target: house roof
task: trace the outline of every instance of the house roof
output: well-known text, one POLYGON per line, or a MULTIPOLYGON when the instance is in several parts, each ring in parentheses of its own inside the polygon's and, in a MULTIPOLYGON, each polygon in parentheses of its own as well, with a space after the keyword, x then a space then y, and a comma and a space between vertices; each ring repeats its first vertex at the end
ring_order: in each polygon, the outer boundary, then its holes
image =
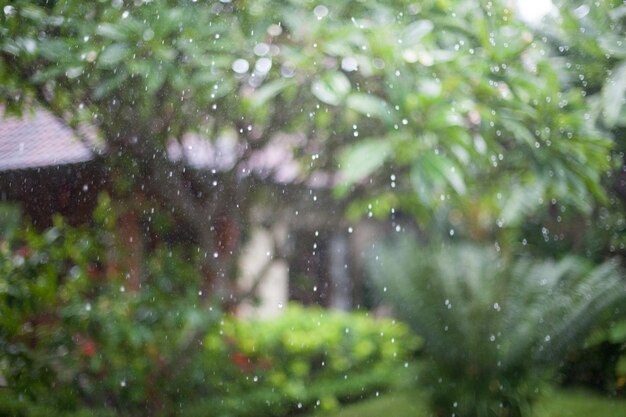
MULTIPOLYGON (((50 113, 37 107, 32 114, 21 117, 4 117, 4 110, 0 105, 0 173, 5 172, 59 166, 86 162, 94 159, 103 150, 102 146, 98 146, 94 129, 86 129, 85 136, 89 143, 80 140, 74 131, 50 113)), ((189 134, 180 142, 172 140, 168 145, 168 157, 173 161, 183 161, 194 169, 203 170, 228 171, 238 164, 243 176, 253 173, 260 177, 284 184, 301 182, 301 168, 292 155, 292 149, 303 146, 304 138, 300 135, 277 135, 264 147, 254 152, 244 161, 237 161, 241 154, 241 150, 236 137, 224 136, 213 142, 205 140, 197 135, 189 134)), ((305 183, 314 188, 328 187, 333 181, 328 175, 320 172, 310 176, 305 183)))
MULTIPOLYGON (((0 172, 36 168, 85 162, 94 159, 95 153, 90 147, 79 139, 71 129, 66 126, 59 120, 49 113, 37 108, 32 115, 25 115, 21 118, 11 117, 0 119, 0 172)), ((4 111, 0 107, 0 114, 4 117, 4 111)))

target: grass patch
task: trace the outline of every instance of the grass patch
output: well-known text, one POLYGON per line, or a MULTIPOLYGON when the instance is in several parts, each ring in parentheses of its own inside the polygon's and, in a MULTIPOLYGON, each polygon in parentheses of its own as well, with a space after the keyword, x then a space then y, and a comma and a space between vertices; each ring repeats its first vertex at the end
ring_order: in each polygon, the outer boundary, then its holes
MULTIPOLYGON (((534 417, 617 417, 626 416, 626 400, 610 398, 586 391, 578 390, 554 390, 545 394, 538 402, 535 407, 534 417)), ((425 400, 421 394, 415 391, 406 390, 402 391, 382 394, 376 398, 369 399, 359 403, 347 406, 333 413, 324 413, 320 412, 309 415, 309 417, 378 417, 382 416, 399 417, 430 417, 425 400)))

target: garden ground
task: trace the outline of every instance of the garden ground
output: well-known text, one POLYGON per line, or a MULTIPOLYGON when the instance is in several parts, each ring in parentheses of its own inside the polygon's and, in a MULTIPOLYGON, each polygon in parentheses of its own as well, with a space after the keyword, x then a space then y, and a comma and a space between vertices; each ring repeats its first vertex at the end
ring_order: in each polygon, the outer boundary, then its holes
MULTIPOLYGON (((580 390, 553 390, 541 398, 535 407, 534 417, 618 417, 626 415, 626 400, 609 398, 596 393, 580 390)), ((391 393, 382 394, 378 397, 345 407, 338 411, 330 414, 326 413, 314 413, 309 417, 376 417, 384 415, 396 417, 429 417, 430 415, 423 397, 417 392, 413 390, 405 390, 391 393)))

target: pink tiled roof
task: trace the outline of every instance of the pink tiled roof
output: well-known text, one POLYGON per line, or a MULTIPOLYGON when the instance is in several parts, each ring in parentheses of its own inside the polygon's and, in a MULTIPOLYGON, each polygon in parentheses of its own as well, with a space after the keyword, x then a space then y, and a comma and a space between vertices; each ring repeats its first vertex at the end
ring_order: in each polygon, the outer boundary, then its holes
POLYGON ((0 171, 18 170, 84 162, 94 158, 94 152, 76 137, 73 131, 49 113, 38 109, 31 115, 25 114, 22 118, 12 117, 4 118, 3 109, 0 108, 0 171))
MULTIPOLYGON (((13 117, 3 118, 4 109, 0 106, 0 172, 48 167, 90 161, 103 150, 103 146, 91 146, 81 141, 72 130, 61 121, 45 110, 36 109, 33 115, 25 115, 21 118, 13 117)), ((242 174, 247 175, 252 173, 260 177, 283 183, 298 183, 302 180, 300 167, 292 155, 292 149, 303 146, 304 138, 299 135, 277 135, 264 147, 254 152, 244 161, 237 161, 242 156, 236 138, 224 137, 212 142, 190 133, 183 138, 182 143, 172 140, 168 145, 168 157, 173 161, 182 161, 194 169, 224 171, 232 169, 238 164, 242 174)), ((323 173, 316 173, 309 178, 308 184, 315 188, 326 188, 334 182, 333 178, 323 173)), ((90 143, 96 144, 94 129, 86 129, 86 137, 90 143)))

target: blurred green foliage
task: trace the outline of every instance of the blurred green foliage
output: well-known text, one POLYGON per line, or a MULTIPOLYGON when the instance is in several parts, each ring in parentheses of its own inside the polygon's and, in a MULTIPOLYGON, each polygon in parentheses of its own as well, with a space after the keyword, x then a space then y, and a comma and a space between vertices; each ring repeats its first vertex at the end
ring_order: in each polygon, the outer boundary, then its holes
POLYGON ((363 314, 348 314, 290 306, 280 318, 266 321, 246 321, 222 313, 203 294, 201 277, 182 249, 159 247, 146 259, 146 278, 139 291, 130 291, 124 272, 107 273, 107 257, 113 220, 105 197, 96 213, 108 222, 98 221, 94 227, 72 228, 57 218, 53 227, 40 234, 27 226, 0 244, 0 374, 8 384, 0 398, 0 414, 20 416, 90 415, 281 416, 298 409, 318 407, 330 409, 346 398, 356 399, 377 389, 385 389, 394 381, 394 374, 419 347, 419 341, 405 325, 387 320, 376 320, 363 314))
POLYGON ((389 319, 375 319, 363 313, 350 313, 336 312, 314 307, 304 308, 292 303, 276 318, 264 320, 246 320, 228 319, 221 324, 219 332, 208 335, 203 344, 210 356, 227 356, 237 369, 224 375, 224 380, 237 381, 237 384, 224 384, 222 396, 210 398, 196 407, 198 415, 206 415, 207 410, 221 410, 215 415, 266 416, 282 416, 309 409, 331 410, 337 407, 341 401, 362 399, 376 390, 383 391, 397 380, 397 376, 421 345, 421 340, 412 334, 406 325, 389 319))
MULTIPOLYGON (((336 1, 328 6, 300 0, 278 1, 197 2, 192 0, 116 1, 15 1, 2 3, 0 18, 0 100, 8 112, 19 113, 33 105, 43 106, 78 131, 82 123, 94 127, 105 146, 104 161, 120 194, 150 193, 169 214, 173 212, 196 231, 204 253, 216 253, 216 234, 209 220, 221 211, 234 212, 252 201, 251 187, 242 186, 247 158, 285 135, 295 138, 291 152, 300 165, 302 176, 322 173, 339 198, 351 199, 348 216, 372 215, 387 219, 391 213, 409 213, 423 231, 492 242, 509 251, 530 251, 560 257, 572 251, 601 261, 624 248, 623 179, 625 68, 623 47, 625 10, 621 1, 560 1, 561 13, 549 29, 532 29, 518 19, 509 2, 457 0, 393 1, 336 1), (187 160, 173 161, 167 157, 168 142, 181 142, 191 132, 214 144, 225 137, 234 139, 240 151, 221 168, 218 194, 187 160)), ((347 363, 359 370, 369 353, 384 362, 386 357, 367 333, 363 342, 324 332, 311 341, 298 331, 287 337, 271 324, 236 325, 208 309, 193 265, 199 261, 183 249, 157 248, 148 260, 148 285, 137 294, 126 291, 124 277, 100 280, 105 249, 98 230, 83 234, 69 230, 60 221, 43 236, 26 230, 20 239, 28 244, 3 243, 2 344, 4 374, 30 398, 44 398, 54 384, 57 407, 76 408, 80 398, 96 398, 98 403, 138 410, 172 409, 180 398, 199 392, 219 401, 216 409, 231 410, 230 391, 253 396, 237 413, 255 412, 269 401, 280 411, 311 404, 315 384, 303 382, 319 374, 332 404, 347 363), (318 370, 318 339, 347 343, 348 358, 327 350, 328 364, 318 370), (202 341, 221 353, 214 362, 187 352, 202 341), (286 360, 273 372, 262 367, 269 359, 256 350, 256 344, 286 360), (270 343, 255 332, 261 328, 281 340, 270 343), (219 331, 230 332, 233 340, 219 346, 219 331), (297 335, 308 361, 296 356, 297 335), (221 377, 239 375, 233 387, 221 377), (172 380, 181 384, 180 391, 170 391, 172 380), (107 352, 106 362, 90 351, 107 352), (205 375, 202 369, 220 369, 205 375)), ((540 346, 554 346, 557 336, 547 345, 536 337, 520 338, 518 360, 505 371, 508 387, 492 389, 489 383, 504 381, 496 369, 480 382, 489 408, 504 398, 515 411, 534 393, 524 381, 540 346)), ((450 357, 466 359, 457 348, 479 336, 472 360, 491 369, 500 357, 487 341, 490 335, 461 333, 435 351, 444 365, 450 357), (486 360, 477 355, 486 344, 486 360)), ((510 283, 507 279, 536 273, 524 260, 515 274, 486 261, 476 278, 487 294, 510 283)), ((465 362, 443 372, 460 378, 459 386, 446 385, 443 408, 450 406, 453 394, 465 404, 477 381, 465 362)), ((597 284, 587 264, 568 258, 558 263, 537 263, 549 272, 562 267, 592 287, 597 284)), ((220 258, 202 265, 228 280, 235 276, 220 258)), ((529 278, 530 299, 555 308, 560 305, 540 297, 529 278)), ((459 328, 473 318, 473 310, 454 316, 459 328)), ((527 307, 517 309, 524 320, 541 310, 527 307)), ((407 252, 393 266, 413 262, 415 253, 407 252)), ((433 262, 454 264, 451 260, 432 253, 433 262)), ((448 269, 436 276, 460 277, 448 269)), ((579 334, 573 328, 559 343, 579 334)), ((423 318, 421 310, 412 312, 413 321, 423 318)), ((444 289, 431 285, 424 294, 444 289)), ((478 250, 477 258, 494 260, 478 250)), ((354 386, 370 387, 364 378, 354 386)))
POLYGON ((410 324, 417 334, 424 338, 427 361, 419 382, 428 394, 430 403, 437 415, 492 417, 497 416, 529 416, 531 403, 540 391, 542 378, 562 362, 568 349, 581 344, 584 337, 607 309, 626 299, 626 290, 621 271, 615 262, 609 262, 596 266, 581 258, 567 257, 557 262, 526 257, 515 257, 480 246, 445 244, 435 247, 425 247, 405 239, 376 252, 380 261, 372 262, 372 277, 384 296, 395 308, 396 313, 410 324))
MULTIPOLYGON (((235 158, 241 161, 283 133, 299 137, 291 151, 305 173, 330 172, 338 195, 353 198, 350 214, 356 216, 370 212, 386 218, 392 208, 414 215, 423 227, 438 231, 450 229, 474 238, 497 235, 520 225, 530 215, 547 210, 553 200, 571 210, 589 214, 597 201, 607 201, 600 181, 610 166, 611 137, 591 120, 583 86, 565 81, 568 70, 552 61, 551 44, 518 19, 512 4, 502 1, 438 0, 420 1, 339 1, 324 5, 298 0, 287 3, 267 0, 210 3, 181 0, 156 0, 148 2, 104 2, 58 1, 42 6, 24 0, 11 3, 2 18, 3 26, 0 99, 14 112, 36 100, 73 125, 83 121, 95 125, 109 148, 106 158, 132 190, 156 181, 157 174, 147 175, 155 161, 169 167, 162 157, 168 140, 180 140, 192 131, 213 142, 228 134, 247 150, 235 158)), ((618 59, 620 51, 603 51, 618 59)))
POLYGON ((193 359, 200 353, 192 337, 197 333, 205 333, 214 328, 221 314, 205 307, 199 294, 201 280, 192 265, 174 250, 157 249, 147 263, 149 282, 140 292, 129 291, 125 274, 108 274, 105 269, 107 253, 107 228, 103 226, 90 228, 71 228, 58 217, 53 227, 41 234, 28 227, 18 231, 11 240, 2 242, 0 262, 2 272, 0 282, 0 371, 8 384, 8 388, 15 396, 60 413, 82 407, 105 408, 126 414, 146 410, 155 413, 172 408, 202 387, 201 392, 209 393, 205 376, 197 372, 193 359))

